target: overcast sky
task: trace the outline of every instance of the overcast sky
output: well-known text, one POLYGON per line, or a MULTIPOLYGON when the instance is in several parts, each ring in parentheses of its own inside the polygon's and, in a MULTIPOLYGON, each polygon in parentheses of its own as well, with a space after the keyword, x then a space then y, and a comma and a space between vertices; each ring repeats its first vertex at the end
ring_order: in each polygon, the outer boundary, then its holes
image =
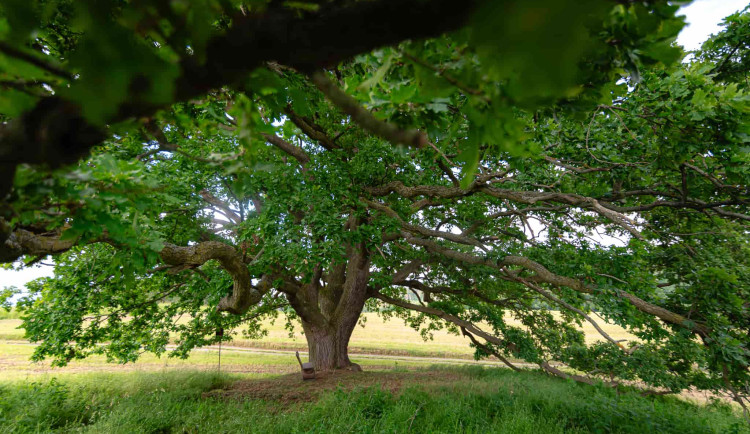
MULTIPOLYGON (((686 16, 687 25, 682 31, 677 40, 687 50, 694 50, 699 48, 702 43, 709 35, 717 33, 720 29, 720 24, 723 18, 742 9, 748 5, 748 0, 697 0, 688 6, 682 8, 680 12, 686 16)), ((8 286, 24 287, 26 282, 39 277, 52 275, 52 267, 42 265, 18 271, 0 270, 0 288, 8 286)))
POLYGON ((684 46, 686 50, 694 50, 699 48, 703 41, 707 39, 709 35, 717 33, 720 29, 720 24, 725 17, 745 8, 748 4, 748 0, 697 0, 689 5, 681 8, 680 13, 686 16, 687 25, 682 31, 677 40, 677 42, 684 46))

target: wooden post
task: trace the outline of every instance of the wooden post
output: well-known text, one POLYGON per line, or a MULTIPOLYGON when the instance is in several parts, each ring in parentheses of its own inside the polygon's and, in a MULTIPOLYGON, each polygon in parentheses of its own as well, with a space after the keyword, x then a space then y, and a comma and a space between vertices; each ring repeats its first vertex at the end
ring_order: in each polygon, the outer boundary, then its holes
MULTIPOLYGON (((220 375, 221 369, 221 348, 222 340, 219 341, 218 360, 218 372, 220 375)), ((224 334, 224 332, 223 328, 220 328, 216 330, 216 336, 220 338, 222 338, 224 334)))

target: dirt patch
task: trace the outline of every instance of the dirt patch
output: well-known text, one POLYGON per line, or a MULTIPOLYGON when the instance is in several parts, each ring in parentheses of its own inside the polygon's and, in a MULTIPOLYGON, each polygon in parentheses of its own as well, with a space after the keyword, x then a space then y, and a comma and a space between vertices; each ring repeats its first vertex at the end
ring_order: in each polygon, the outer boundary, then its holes
POLYGON ((277 401, 282 403, 305 402, 315 401, 324 393, 339 389, 348 390, 377 386, 396 395, 404 386, 417 385, 423 386, 438 385, 449 385, 465 378, 463 374, 440 370, 422 372, 418 371, 396 372, 371 371, 359 372, 346 371, 318 372, 314 380, 303 381, 299 372, 261 380, 241 380, 224 389, 218 389, 203 394, 203 398, 236 399, 257 399, 277 401))

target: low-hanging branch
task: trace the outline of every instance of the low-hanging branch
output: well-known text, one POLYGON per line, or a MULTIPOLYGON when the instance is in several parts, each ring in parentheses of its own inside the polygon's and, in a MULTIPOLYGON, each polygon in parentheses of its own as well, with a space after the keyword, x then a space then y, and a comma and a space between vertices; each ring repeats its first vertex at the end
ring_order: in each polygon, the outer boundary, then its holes
MULTIPOLYGON (((178 270, 196 268, 213 259, 218 261, 224 269, 232 276, 233 282, 232 294, 222 298, 217 307, 219 311, 225 311, 236 314, 240 314, 259 302, 263 295, 271 289, 273 283, 264 278, 257 287, 252 284, 252 277, 243 259, 242 254, 233 247, 217 241, 206 241, 190 246, 178 246, 173 244, 165 243, 159 254, 164 263, 172 267, 178 267, 178 270)), ((59 233, 51 236, 45 235, 38 235, 23 229, 17 229, 8 236, 6 242, 7 252, 13 253, 14 257, 1 258, 6 262, 11 262, 25 255, 42 256, 66 252, 76 245, 77 240, 62 240, 59 233)), ((96 239, 89 242, 108 242, 104 239, 96 239)))
MULTIPOLYGON (((373 290, 370 297, 376 298, 386 303, 403 308, 428 314, 456 325, 470 332, 475 335, 480 336, 487 341, 499 346, 504 347, 508 345, 508 342, 484 331, 477 327, 472 323, 438 309, 432 307, 410 303, 399 299, 390 297, 373 290)), ((515 370, 515 366, 501 356, 500 360, 510 367, 515 370)))
MULTIPOLYGON (((300 17, 294 8, 273 8, 263 13, 246 14, 238 12, 232 17, 230 30, 209 40, 206 45, 206 57, 199 60, 192 56, 182 57, 180 65, 180 74, 175 83, 174 99, 168 103, 191 100, 221 86, 238 84, 250 72, 272 60, 299 70, 310 72, 384 45, 396 44, 404 40, 431 37, 462 27, 478 3, 473 0, 456 3, 450 0, 436 0, 428 2, 417 0, 376 0, 365 2, 357 2, 341 6, 331 3, 315 14, 300 17)), ((86 119, 77 103, 54 96, 41 99, 35 107, 0 128, 0 199, 10 191, 16 167, 21 163, 46 164, 53 168, 74 162, 88 154, 91 148, 101 143, 110 135, 106 130, 86 119)), ((115 123, 134 118, 147 118, 169 104, 143 103, 135 96, 122 102, 107 123, 115 123)), ((20 56, 58 75, 70 77, 69 73, 29 56, 20 56)), ((14 48, 5 46, 6 52, 14 48)), ((83 79, 79 85, 86 85, 83 79)))

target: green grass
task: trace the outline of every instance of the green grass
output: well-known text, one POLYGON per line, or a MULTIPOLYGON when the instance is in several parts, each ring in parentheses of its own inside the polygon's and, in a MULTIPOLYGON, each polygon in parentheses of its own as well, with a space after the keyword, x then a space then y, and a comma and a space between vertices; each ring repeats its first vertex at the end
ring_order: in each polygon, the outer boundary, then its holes
MULTIPOLYGON (((504 369, 473 367, 430 367, 426 361, 380 360, 354 355, 352 360, 362 365, 367 373, 349 377, 340 389, 320 391, 311 402, 299 402, 266 394, 264 398, 239 397, 231 399, 204 397, 204 393, 239 381, 267 381, 259 386, 285 390, 287 386, 315 388, 317 383, 297 383, 297 377, 277 377, 281 374, 299 371, 292 354, 264 354, 225 350, 222 354, 222 376, 217 373, 217 351, 194 351, 186 361, 145 354, 138 362, 125 365, 111 364, 101 355, 70 363, 66 368, 53 368, 47 363, 30 363, 33 346, 1 340, 23 338, 18 319, 0 320, 0 433, 69 432, 111 433, 156 433, 241 432, 264 433, 331 432, 373 433, 378 432, 437 432, 570 433, 607 432, 630 433, 750 433, 750 428, 734 407, 724 403, 695 404, 673 397, 642 397, 635 393, 581 385, 528 372, 517 373, 504 369), (435 381, 422 381, 414 370, 436 372, 435 381), (361 378, 374 378, 383 386, 358 387, 361 378)), ((470 349, 462 339, 440 331, 433 341, 424 342, 418 334, 398 321, 385 322, 373 316, 364 329, 357 328, 352 345, 368 351, 392 354, 468 356, 470 349)), ((259 343, 236 338, 234 345, 279 348, 304 342, 299 335, 289 338, 278 323, 271 326, 271 336, 259 343)))
POLYGON ((111 373, 91 374, 25 382, 0 382, 0 432, 28 432, 163 433, 231 432, 274 433, 319 432, 353 433, 396 432, 435 433, 441 432, 566 433, 608 432, 629 433, 657 432, 662 433, 749 433, 748 426, 725 404, 699 406, 669 397, 644 398, 637 394, 575 384, 532 373, 517 373, 501 369, 461 368, 433 368, 451 375, 445 382, 430 385, 404 384, 397 393, 377 387, 349 390, 340 389, 324 393, 319 400, 307 403, 290 403, 252 399, 203 398, 202 393, 228 384, 240 378, 252 381, 255 375, 231 376, 196 371, 111 373))

